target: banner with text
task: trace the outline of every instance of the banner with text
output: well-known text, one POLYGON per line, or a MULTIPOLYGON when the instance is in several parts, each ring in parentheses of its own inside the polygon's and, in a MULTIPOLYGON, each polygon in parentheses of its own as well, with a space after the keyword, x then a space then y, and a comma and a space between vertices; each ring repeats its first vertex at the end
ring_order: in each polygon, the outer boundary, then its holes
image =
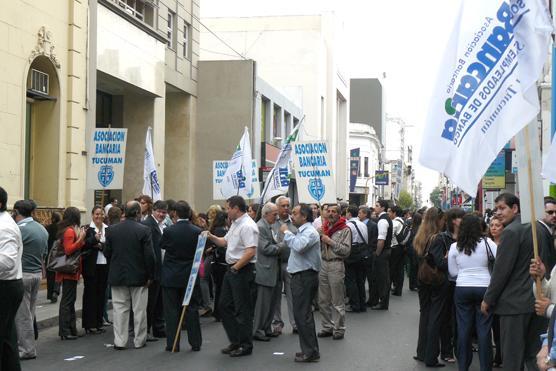
POLYGON ((360 162, 361 157, 360 156, 360 148, 350 149, 350 192, 354 192, 355 190, 356 183, 359 172, 360 162))
POLYGON ((112 129, 104 128, 94 130, 93 135, 88 153, 87 180, 87 189, 123 189, 124 170, 127 134, 127 129, 112 129))
POLYGON ((296 177, 297 188, 299 196, 299 202, 304 203, 315 203, 319 204, 332 203, 336 203, 336 192, 334 174, 332 167, 328 143, 325 141, 315 141, 313 142, 297 142, 293 144, 294 154, 294 166, 296 177))
POLYGON ((200 233, 198 237, 198 241, 192 267, 187 286, 183 301, 182 306, 188 306, 190 302, 193 292, 195 286, 195 282, 199 271, 202 257, 209 232, 205 231, 200 233))
MULTIPOLYGON (((213 161, 213 200, 224 200, 228 198, 224 197, 221 188, 224 177, 230 161, 213 161)), ((256 160, 252 160, 252 182, 251 191, 247 192, 245 188, 240 189, 239 195, 247 199, 255 199, 260 197, 260 185, 258 175, 258 169, 256 160)))
POLYGON ((498 155, 494 161, 487 170, 483 178, 483 189, 488 190, 497 190, 504 189, 506 185, 505 180, 505 150, 502 150, 498 155))
POLYGON ((375 173, 375 185, 383 185, 381 186, 389 185, 389 171, 381 170, 376 170, 375 173))

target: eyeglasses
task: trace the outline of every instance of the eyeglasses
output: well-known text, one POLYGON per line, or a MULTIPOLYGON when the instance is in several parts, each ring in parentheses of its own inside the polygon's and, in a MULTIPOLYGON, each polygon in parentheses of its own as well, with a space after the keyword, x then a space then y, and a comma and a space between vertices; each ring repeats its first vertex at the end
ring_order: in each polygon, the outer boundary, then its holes
POLYGON ((545 214, 552 215, 556 214, 556 210, 549 210, 545 211, 547 213, 545 214))

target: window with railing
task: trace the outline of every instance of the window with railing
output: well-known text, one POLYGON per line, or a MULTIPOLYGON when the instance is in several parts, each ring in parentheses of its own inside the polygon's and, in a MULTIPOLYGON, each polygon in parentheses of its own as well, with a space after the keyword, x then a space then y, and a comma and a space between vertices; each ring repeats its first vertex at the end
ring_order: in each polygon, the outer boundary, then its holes
POLYGON ((176 17, 175 18, 175 13, 171 11, 168 11, 167 26, 167 37, 168 41, 167 44, 169 48, 175 50, 175 45, 174 34, 175 34, 174 30, 176 17))
POLYGON ((191 31, 190 25, 186 22, 184 22, 183 33, 183 57, 187 59, 190 59, 190 29, 191 31))
POLYGON ((115 2, 127 13, 132 16, 146 24, 154 28, 154 6, 152 1, 144 0, 116 0, 115 2))

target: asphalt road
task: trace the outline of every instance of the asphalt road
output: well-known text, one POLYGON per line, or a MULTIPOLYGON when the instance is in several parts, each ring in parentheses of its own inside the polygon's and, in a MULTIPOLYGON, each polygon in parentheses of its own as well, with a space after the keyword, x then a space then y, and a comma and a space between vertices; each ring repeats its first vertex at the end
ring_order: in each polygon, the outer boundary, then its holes
MULTIPOLYGON (((200 352, 191 352, 183 333, 180 353, 172 354, 164 351, 165 341, 162 339, 139 350, 131 349, 116 351, 109 346, 113 343, 112 327, 103 335, 90 335, 74 341, 61 341, 57 335, 57 327, 42 331, 38 343, 38 359, 21 362, 24 371, 41 370, 95 370, 184 370, 289 370, 293 368, 311 370, 427 370, 424 365, 413 360, 417 338, 418 318, 418 301, 417 294, 406 289, 401 297, 391 297, 389 311, 369 311, 365 313, 348 313, 345 340, 335 341, 330 338, 319 339, 321 358, 320 363, 306 364, 298 364, 293 361, 295 352, 299 351, 298 336, 291 333, 291 328, 287 326, 283 335, 267 343, 255 342, 253 355, 247 357, 231 358, 220 353, 220 349, 228 345, 225 333, 221 324, 209 319, 202 320, 203 346, 200 352)), ((456 370, 455 365, 450 365, 443 370, 456 370)), ((317 330, 321 328, 317 313, 317 330)), ((476 358, 474 364, 478 363, 476 358)))

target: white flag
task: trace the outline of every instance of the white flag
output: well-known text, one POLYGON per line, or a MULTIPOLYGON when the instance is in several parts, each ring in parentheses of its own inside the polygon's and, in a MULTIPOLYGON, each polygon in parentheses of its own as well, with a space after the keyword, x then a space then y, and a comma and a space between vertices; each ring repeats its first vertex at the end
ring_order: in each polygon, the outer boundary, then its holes
POLYGON ((291 168, 291 161, 292 147, 291 143, 297 139, 298 134, 302 121, 292 130, 290 135, 286 139, 279 154, 276 162, 272 170, 268 175, 265 183, 265 187, 263 191, 263 196, 262 203, 265 203, 273 197, 279 195, 285 194, 288 190, 290 182, 291 168))
POLYGON ((451 36, 441 68, 439 79, 431 104, 424 132, 420 157, 420 162, 425 166, 444 173, 457 185, 470 195, 475 195, 479 181, 499 152, 508 141, 535 117, 539 110, 539 104, 536 83, 547 57, 550 35, 552 29, 549 14, 543 0, 520 0, 504 1, 466 0, 461 3, 459 17, 451 36))
POLYGON ((161 192, 160 185, 158 179, 154 156, 153 148, 152 143, 152 129, 150 126, 147 131, 145 147, 144 170, 143 178, 144 182, 142 192, 145 195, 151 196, 154 202, 161 199, 161 192))
POLYGON ((553 183, 556 183, 556 135, 554 135, 551 146, 545 161, 542 171, 542 176, 546 179, 553 183))
POLYGON ((247 195, 249 199, 254 192, 252 182, 253 165, 250 138, 247 127, 245 127, 243 135, 229 163, 223 178, 221 189, 222 195, 226 198, 236 195, 241 195, 242 191, 247 190, 247 195))

